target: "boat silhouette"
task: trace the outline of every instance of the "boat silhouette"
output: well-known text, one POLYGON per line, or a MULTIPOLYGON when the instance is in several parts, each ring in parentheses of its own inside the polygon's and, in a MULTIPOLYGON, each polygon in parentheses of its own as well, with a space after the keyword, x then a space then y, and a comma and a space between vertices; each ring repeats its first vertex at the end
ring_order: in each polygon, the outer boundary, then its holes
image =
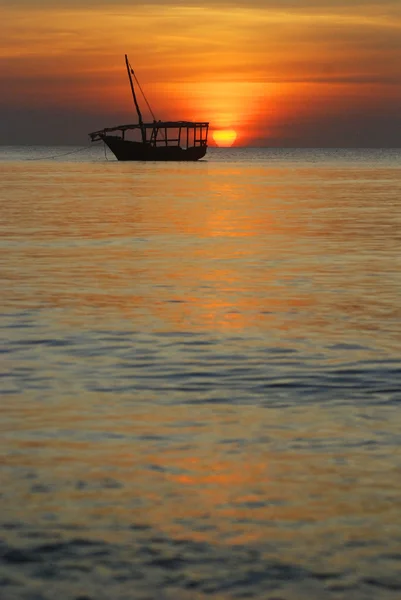
POLYGON ((90 133, 89 136, 92 142, 102 140, 109 148, 119 161, 197 161, 206 155, 209 122, 177 121, 161 121, 156 119, 136 76, 134 71, 129 62, 128 56, 125 54, 125 61, 133 99, 138 118, 138 123, 120 125, 113 127, 109 127, 90 133), (144 124, 135 89, 134 80, 142 94, 154 120, 144 124), (127 139, 130 132, 139 139, 127 139))

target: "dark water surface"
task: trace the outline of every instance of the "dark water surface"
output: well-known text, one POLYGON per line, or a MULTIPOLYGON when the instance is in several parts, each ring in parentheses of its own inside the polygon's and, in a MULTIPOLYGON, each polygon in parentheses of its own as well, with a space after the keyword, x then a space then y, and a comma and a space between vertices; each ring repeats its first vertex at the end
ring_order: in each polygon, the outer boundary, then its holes
POLYGON ((206 161, 192 164, 120 163, 105 160, 102 147, 50 160, 26 160, 61 154, 69 148, 5 149, 0 149, 1 384, 0 593, 1 600, 71 600, 271 598, 277 600, 400 599, 401 591, 401 151, 345 151, 211 150, 206 161))

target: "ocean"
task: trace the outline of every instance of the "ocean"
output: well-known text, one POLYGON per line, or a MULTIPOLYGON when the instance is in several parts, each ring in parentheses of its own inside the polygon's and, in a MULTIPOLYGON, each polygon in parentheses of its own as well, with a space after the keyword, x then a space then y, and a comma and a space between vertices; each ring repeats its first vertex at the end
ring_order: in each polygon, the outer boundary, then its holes
POLYGON ((399 600, 401 587, 401 150, 349 150, 210 149, 205 159, 196 163, 119 163, 101 146, 91 148, 0 148, 1 389, 0 596, 2 600, 223 600, 238 598, 278 600, 399 600))

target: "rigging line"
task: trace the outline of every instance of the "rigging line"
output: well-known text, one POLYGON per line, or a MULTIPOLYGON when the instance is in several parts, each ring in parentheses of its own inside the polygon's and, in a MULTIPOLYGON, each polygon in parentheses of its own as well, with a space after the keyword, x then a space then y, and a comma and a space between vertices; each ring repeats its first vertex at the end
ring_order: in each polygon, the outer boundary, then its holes
POLYGON ((134 71, 130 64, 131 71, 144 99, 150 112, 152 116, 154 121, 156 121, 156 118, 150 105, 147 99, 139 81, 134 71))
POLYGON ((85 147, 77 149, 78 150, 69 151, 65 153, 60 154, 41 157, 29 158, 25 159, 28 161, 46 160, 65 156, 78 153, 86 150, 92 147, 93 143, 85 147))
MULTIPOLYGON (((154 121, 155 122, 156 122, 156 118, 143 90, 139 81, 131 64, 129 63, 128 62, 131 73, 133 76, 145 101, 154 121)), ((162 129, 161 132, 162 139, 165 139, 166 137, 162 129)))

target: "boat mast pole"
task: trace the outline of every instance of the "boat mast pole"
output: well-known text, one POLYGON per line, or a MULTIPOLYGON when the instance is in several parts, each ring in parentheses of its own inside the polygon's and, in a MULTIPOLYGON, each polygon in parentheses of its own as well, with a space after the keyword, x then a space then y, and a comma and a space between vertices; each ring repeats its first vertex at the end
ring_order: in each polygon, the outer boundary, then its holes
POLYGON ((143 125, 143 121, 141 113, 138 102, 136 96, 134 87, 131 75, 131 68, 128 59, 128 57, 125 53, 125 58, 126 66, 130 83, 132 94, 135 105, 137 111, 139 123, 141 131, 142 137, 142 142, 146 144, 146 134, 145 129, 143 125))

